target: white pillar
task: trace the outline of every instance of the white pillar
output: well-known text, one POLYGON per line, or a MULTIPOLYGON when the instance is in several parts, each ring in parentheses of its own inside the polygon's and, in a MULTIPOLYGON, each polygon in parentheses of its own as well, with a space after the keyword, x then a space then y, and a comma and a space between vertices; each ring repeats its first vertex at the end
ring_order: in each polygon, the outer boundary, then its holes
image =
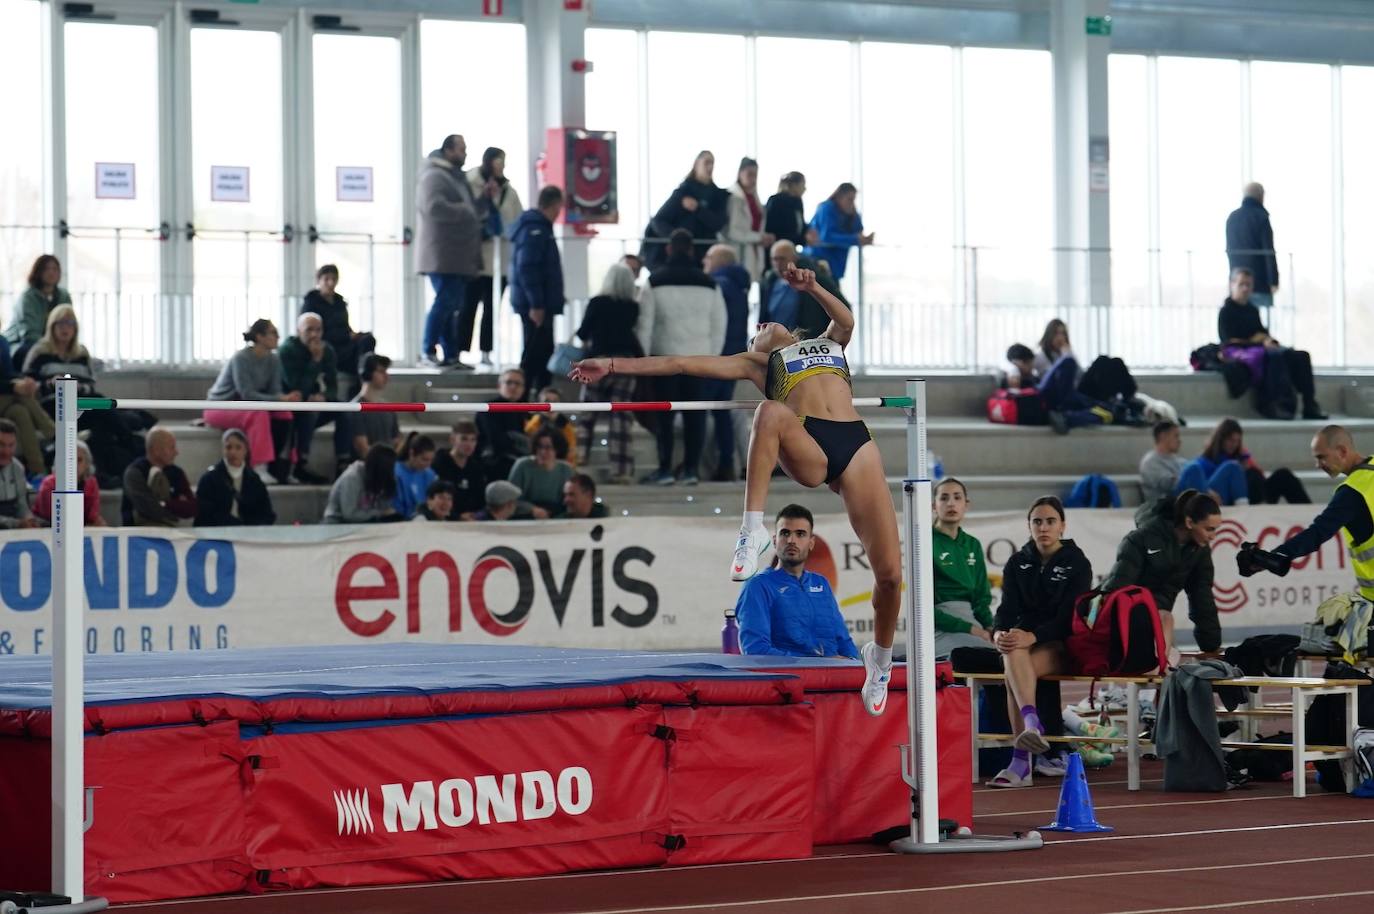
MULTIPOLYGON (((552 127, 586 127, 585 74, 573 70, 573 61, 585 59, 585 31, 588 26, 591 5, 589 0, 578 9, 564 9, 565 3, 524 3, 527 45, 529 160, 531 164, 530 188, 538 188, 534 164, 545 147, 545 131, 552 127)), ((570 227, 564 226, 560 228, 565 290, 569 299, 586 299, 589 293, 587 253, 587 239, 574 234, 570 227)), ((528 205, 533 206, 537 192, 532 192, 528 205)))
POLYGON ((1110 25, 1109 0, 1061 0, 1052 5, 1051 35, 1055 101, 1055 225, 1057 305, 1065 314, 1089 316, 1089 326, 1083 328, 1093 349, 1104 351, 1109 345, 1108 307, 1111 299, 1109 209, 1108 64, 1110 25))
POLYGON ((53 648, 51 824, 53 890, 79 904, 84 899, 84 721, 83 628, 85 603, 83 578, 84 522, 83 492, 77 482, 76 464, 77 418, 77 383, 69 375, 57 381, 56 422, 55 489, 53 503, 53 621, 55 636, 53 648))

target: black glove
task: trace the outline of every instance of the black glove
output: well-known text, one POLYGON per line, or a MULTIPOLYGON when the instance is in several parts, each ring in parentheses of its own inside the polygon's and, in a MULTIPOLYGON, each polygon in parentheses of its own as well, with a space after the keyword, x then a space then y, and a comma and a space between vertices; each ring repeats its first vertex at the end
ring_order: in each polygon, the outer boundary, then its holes
POLYGON ((1261 571, 1268 571, 1280 577, 1286 576, 1290 569, 1292 559, 1280 553, 1259 549, 1256 543, 1243 543, 1237 555, 1237 565, 1241 577, 1249 577, 1261 571))

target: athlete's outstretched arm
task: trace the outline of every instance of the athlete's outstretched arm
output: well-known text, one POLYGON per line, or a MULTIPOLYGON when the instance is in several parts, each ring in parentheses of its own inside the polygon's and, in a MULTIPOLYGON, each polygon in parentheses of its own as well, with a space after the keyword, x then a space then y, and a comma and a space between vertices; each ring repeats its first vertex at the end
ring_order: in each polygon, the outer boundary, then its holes
POLYGON ((822 336, 845 346, 851 340, 855 322, 852 312, 841 300, 826 289, 818 282, 814 271, 797 268, 794 263, 783 273, 783 277, 793 289, 809 294, 819 302, 830 319, 830 323, 822 336))
POLYGON ((668 356, 593 358, 575 363, 569 375, 571 380, 583 383, 593 383, 612 374, 639 376, 668 376, 682 374, 703 378, 730 380, 751 380, 758 384, 758 363, 747 354, 727 356, 668 356))

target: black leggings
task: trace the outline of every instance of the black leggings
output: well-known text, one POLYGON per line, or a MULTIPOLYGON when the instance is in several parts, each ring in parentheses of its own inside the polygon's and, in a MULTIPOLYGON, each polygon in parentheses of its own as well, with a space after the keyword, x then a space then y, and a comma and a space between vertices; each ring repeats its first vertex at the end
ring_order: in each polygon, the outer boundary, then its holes
POLYGON ((1291 470, 1281 468, 1266 476, 1256 469, 1247 469, 1245 473, 1250 504, 1276 504, 1282 501, 1292 504, 1310 504, 1311 500, 1302 483, 1291 470))

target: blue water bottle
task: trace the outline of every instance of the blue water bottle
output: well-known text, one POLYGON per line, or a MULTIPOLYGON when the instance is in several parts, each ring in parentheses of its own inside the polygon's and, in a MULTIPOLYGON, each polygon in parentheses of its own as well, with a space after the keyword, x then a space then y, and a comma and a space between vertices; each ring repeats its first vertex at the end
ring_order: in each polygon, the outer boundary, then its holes
POLYGON ((721 631, 722 653, 737 655, 741 653, 740 647, 739 630, 735 609, 726 609, 724 615, 725 621, 721 631))

